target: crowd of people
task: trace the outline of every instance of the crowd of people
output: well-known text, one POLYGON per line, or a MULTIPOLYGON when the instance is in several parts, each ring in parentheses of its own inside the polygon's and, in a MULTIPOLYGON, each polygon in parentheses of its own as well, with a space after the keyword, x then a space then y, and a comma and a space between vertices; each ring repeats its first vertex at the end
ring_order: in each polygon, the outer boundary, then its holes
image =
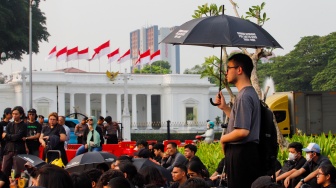
MULTIPOLYGON (((301 143, 295 142, 291 143, 288 148, 289 152, 288 160, 278 167, 274 166, 273 171, 277 170, 274 176, 268 176, 260 168, 263 161, 259 160, 263 154, 259 147, 260 119, 260 102, 257 94, 251 84, 251 73, 253 69, 253 63, 249 56, 242 54, 235 54, 229 58, 226 70, 226 78, 228 82, 235 85, 239 91, 233 106, 228 105, 221 91, 217 94, 215 102, 218 108, 222 110, 229 118, 227 132, 221 136, 220 143, 223 149, 225 156, 218 165, 216 170, 211 176, 200 158, 196 156, 197 146, 190 144, 184 145, 184 154, 179 153, 177 143, 169 142, 166 147, 161 143, 154 144, 139 140, 136 145, 137 152, 134 153, 134 157, 126 156, 121 156, 109 166, 105 163, 101 163, 94 168, 79 172, 68 173, 65 169, 55 165, 47 164, 38 169, 30 168, 26 170, 30 176, 29 185, 51 188, 155 188, 159 187, 168 188, 207 188, 214 187, 245 188, 289 187, 294 188, 306 187, 317 188, 335 188, 336 169, 331 163, 328 157, 321 155, 321 147, 315 143, 310 143, 305 149, 301 143), (306 152, 304 158, 302 152, 306 152)), ((36 109, 29 109, 27 118, 22 107, 17 106, 12 109, 6 108, 0 125, 2 166, 0 174, 0 187, 6 188, 15 183, 10 177, 12 168, 16 165, 12 158, 19 154, 39 155, 38 149, 40 145, 44 148, 43 153, 43 160, 52 161, 60 156, 47 151, 56 150, 60 151, 62 162, 66 165, 68 161, 65 152, 66 145, 69 138, 69 130, 64 124, 64 117, 52 112, 48 117, 48 124, 44 126, 37 122, 37 118, 42 121, 43 117, 37 116, 36 109)), ((75 128, 78 142, 83 145, 77 149, 76 156, 86 152, 101 151, 103 143, 114 144, 121 140, 120 128, 109 115, 105 118, 91 116, 83 119, 75 128)), ((209 129, 214 126, 209 123, 209 129)))

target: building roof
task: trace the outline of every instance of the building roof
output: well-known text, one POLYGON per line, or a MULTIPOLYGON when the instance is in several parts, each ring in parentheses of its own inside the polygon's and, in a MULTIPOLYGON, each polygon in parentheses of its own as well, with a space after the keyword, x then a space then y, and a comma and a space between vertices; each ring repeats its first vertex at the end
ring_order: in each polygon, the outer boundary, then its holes
POLYGON ((68 67, 70 68, 59 69, 54 71, 60 72, 69 73, 88 73, 86 71, 78 69, 73 67, 68 67))

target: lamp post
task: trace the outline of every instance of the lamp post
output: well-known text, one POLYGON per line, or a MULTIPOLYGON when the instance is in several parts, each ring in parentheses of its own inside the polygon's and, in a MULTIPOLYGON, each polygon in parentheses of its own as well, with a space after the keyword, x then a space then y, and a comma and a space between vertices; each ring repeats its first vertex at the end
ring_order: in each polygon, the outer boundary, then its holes
POLYGON ((130 75, 126 74, 126 70, 125 68, 125 73, 123 74, 124 86, 124 105, 123 110, 122 121, 124 128, 123 135, 122 135, 124 140, 131 140, 130 127, 131 126, 130 115, 128 105, 128 90, 127 83, 129 76, 130 75))
POLYGON ((29 0, 29 108, 32 108, 32 5, 35 5, 35 1, 33 0, 29 0))

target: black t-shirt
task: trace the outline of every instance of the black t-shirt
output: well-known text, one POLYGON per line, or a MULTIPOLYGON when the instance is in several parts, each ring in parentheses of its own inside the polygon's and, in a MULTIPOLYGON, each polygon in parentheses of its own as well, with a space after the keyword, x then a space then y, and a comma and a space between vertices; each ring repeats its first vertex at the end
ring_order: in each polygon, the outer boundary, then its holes
MULTIPOLYGON (((42 132, 43 135, 45 136, 49 136, 53 135, 60 136, 60 134, 65 134, 66 136, 65 128, 64 130, 63 126, 56 124, 58 125, 56 125, 52 128, 49 126, 47 126, 43 127, 42 132)), ((56 145, 55 150, 64 150, 64 142, 61 141, 56 145)))
MULTIPOLYGON (((6 130, 6 127, 9 122, 8 120, 8 122, 2 121, 0 123, 0 135, 2 135, 3 132, 6 132, 3 130, 6 130)), ((0 137, 1 145, 2 149, 5 145, 5 142, 3 141, 2 136, 1 136, 0 137)))
MULTIPOLYGON (((36 121, 35 121, 32 123, 28 122, 27 125, 27 137, 35 136, 37 133, 41 133, 42 127, 42 125, 36 121)), ((33 140, 29 139, 25 141, 27 142, 26 143, 29 149, 32 147, 33 148, 38 148, 40 146, 39 139, 35 139, 33 140)))

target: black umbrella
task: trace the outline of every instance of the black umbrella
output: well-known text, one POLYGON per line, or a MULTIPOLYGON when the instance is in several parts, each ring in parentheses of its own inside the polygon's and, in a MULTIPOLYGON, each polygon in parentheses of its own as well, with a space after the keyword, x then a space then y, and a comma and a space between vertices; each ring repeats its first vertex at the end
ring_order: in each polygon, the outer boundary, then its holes
MULTIPOLYGON (((260 26, 252 22, 236 17, 229 16, 224 14, 217 16, 204 17, 196 19, 191 20, 185 23, 178 27, 173 31, 165 38, 161 42, 170 44, 181 45, 191 45, 213 47, 234 47, 257 48, 267 47, 278 48, 282 48, 278 42, 265 30, 260 26)), ((220 72, 222 72, 222 51, 221 49, 220 64, 220 72)), ((221 90, 221 73, 220 76, 220 81, 219 90, 221 90)), ((211 100, 210 98, 210 102, 215 105, 211 100)))
POLYGON ((38 157, 34 155, 26 154, 19 154, 14 157, 14 161, 16 165, 16 173, 20 173, 20 172, 25 170, 26 169, 24 165, 28 162, 29 162, 32 167, 38 168, 47 163, 38 157))
POLYGON ((117 157, 114 155, 108 152, 88 152, 83 154, 82 154, 75 157, 66 165, 65 169, 69 172, 80 172, 86 170, 86 169, 95 168, 98 164, 103 163, 110 164, 115 161, 117 157))
POLYGON ((136 167, 138 171, 142 168, 147 166, 151 166, 156 167, 167 180, 168 181, 172 181, 172 177, 170 171, 163 167, 159 165, 158 165, 151 161, 147 158, 134 158, 133 161, 133 165, 136 167))

